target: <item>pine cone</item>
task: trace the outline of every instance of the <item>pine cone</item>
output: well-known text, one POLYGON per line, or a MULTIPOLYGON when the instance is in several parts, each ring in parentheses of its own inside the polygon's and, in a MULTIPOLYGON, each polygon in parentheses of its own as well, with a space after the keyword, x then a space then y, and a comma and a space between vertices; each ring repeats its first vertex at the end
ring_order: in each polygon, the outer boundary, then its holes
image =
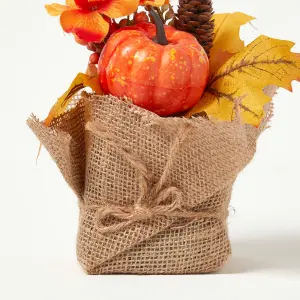
POLYGON ((205 50, 208 55, 213 44, 214 30, 214 20, 211 19, 214 13, 212 5, 212 0, 180 0, 178 10, 175 21, 175 27, 179 30, 185 31, 194 35, 205 50))

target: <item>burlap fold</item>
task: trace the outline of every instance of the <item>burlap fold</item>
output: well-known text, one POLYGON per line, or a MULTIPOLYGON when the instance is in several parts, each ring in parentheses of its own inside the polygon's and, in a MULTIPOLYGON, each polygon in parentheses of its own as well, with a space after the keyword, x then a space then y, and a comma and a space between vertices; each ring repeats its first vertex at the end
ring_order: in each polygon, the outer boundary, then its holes
POLYGON ((226 221, 232 186, 239 172, 249 163, 255 152, 257 138, 261 130, 241 123, 238 117, 232 122, 213 122, 201 117, 192 119, 180 118, 163 118, 112 96, 93 96, 81 100, 76 107, 53 121, 50 129, 46 127, 34 117, 28 119, 28 124, 56 162, 63 176, 79 198, 80 216, 77 244, 77 254, 79 262, 88 274, 107 274, 120 273, 143 274, 172 274, 205 273, 218 270, 226 261, 231 251, 227 231, 226 221))

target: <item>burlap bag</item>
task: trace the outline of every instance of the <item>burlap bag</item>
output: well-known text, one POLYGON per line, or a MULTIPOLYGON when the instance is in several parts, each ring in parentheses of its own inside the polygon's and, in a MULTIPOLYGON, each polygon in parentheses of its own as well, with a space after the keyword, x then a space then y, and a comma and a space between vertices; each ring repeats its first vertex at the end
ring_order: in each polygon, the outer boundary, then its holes
POLYGON ((174 274, 205 273, 218 270, 226 261, 231 252, 226 221, 232 186, 239 172, 249 163, 255 152, 257 138, 265 123, 259 129, 240 123, 237 110, 234 122, 213 122, 201 117, 191 119, 181 118, 162 118, 129 103, 110 96, 95 96, 79 100, 75 108, 53 121, 50 129, 46 127, 33 116, 28 120, 28 124, 56 162, 64 178, 79 198, 80 216, 77 244, 77 254, 79 263, 88 274, 111 274, 115 273, 148 274, 174 274))

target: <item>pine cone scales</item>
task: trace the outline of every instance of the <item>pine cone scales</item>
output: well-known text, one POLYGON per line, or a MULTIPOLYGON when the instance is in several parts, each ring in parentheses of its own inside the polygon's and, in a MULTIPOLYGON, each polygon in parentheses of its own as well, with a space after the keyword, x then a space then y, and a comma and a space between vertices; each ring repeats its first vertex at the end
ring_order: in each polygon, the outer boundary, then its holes
POLYGON ((180 30, 188 32, 194 35, 205 50, 208 55, 213 44, 214 26, 214 22, 212 19, 213 13, 212 0, 179 0, 179 6, 175 21, 175 27, 180 30))

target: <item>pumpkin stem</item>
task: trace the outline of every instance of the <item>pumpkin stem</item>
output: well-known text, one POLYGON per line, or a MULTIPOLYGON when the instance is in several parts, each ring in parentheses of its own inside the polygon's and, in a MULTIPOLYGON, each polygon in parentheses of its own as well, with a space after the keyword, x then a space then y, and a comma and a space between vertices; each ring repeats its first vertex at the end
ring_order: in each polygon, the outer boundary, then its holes
POLYGON ((156 35, 155 40, 158 44, 163 45, 167 45, 169 44, 167 39, 164 27, 164 25, 161 19, 155 10, 151 6, 150 14, 152 17, 155 23, 156 27, 156 35))

